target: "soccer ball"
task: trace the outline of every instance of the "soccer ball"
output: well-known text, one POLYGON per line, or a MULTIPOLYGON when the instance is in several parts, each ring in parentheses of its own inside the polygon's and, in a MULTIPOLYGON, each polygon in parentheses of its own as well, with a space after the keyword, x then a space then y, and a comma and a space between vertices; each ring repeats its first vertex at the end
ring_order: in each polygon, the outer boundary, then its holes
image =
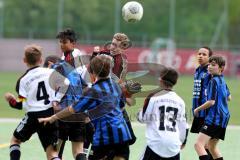
POLYGON ((129 1, 131 2, 127 2, 122 8, 122 15, 124 20, 128 22, 135 22, 140 21, 143 15, 143 9, 142 5, 138 2, 134 1, 129 1))

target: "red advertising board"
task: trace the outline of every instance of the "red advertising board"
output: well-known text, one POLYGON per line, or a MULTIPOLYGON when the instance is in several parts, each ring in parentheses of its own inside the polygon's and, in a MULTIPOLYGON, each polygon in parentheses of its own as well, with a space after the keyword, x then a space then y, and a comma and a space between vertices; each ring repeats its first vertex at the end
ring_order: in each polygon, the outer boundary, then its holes
MULTIPOLYGON (((166 59, 164 58, 170 54, 165 51, 166 50, 161 50, 157 53, 153 54, 149 48, 132 47, 127 50, 126 54, 128 58, 128 63, 133 63, 137 65, 136 67, 137 67, 141 66, 136 64, 138 63, 150 63, 165 64, 163 63, 166 59), (155 59, 154 60, 154 61, 151 60, 155 59)), ((173 67, 183 74, 193 74, 195 69, 198 65, 196 57, 196 50, 190 49, 178 49, 177 48, 176 53, 173 57, 173 62, 172 67, 173 67)), ((230 67, 231 63, 232 55, 230 52, 226 51, 214 51, 214 54, 219 54, 217 55, 225 56, 224 57, 226 61, 226 66, 224 72, 225 76, 230 74, 230 67)), ((86 53, 91 54, 92 51, 94 46, 88 45, 83 45, 79 46, 80 50, 86 53)))

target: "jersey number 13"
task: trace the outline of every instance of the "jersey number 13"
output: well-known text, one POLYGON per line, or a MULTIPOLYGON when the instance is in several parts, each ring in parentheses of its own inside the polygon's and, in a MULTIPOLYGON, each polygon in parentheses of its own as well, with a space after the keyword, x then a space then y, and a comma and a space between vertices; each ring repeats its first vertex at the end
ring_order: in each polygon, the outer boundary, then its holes
POLYGON ((179 109, 168 106, 166 108, 165 106, 161 106, 159 107, 160 115, 160 123, 159 130, 165 131, 164 130, 166 129, 167 131, 176 132, 176 127, 175 129, 177 115, 178 111, 178 110, 179 109), (165 125, 166 121, 169 121, 166 126, 165 125), (165 116, 167 115, 168 117, 165 116))

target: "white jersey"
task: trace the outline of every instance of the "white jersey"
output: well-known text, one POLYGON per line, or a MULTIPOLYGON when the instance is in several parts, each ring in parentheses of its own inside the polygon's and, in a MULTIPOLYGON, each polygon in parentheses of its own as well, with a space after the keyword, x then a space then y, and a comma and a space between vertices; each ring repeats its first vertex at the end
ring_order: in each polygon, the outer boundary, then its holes
POLYGON ((176 155, 180 152, 180 148, 184 141, 186 136, 186 129, 188 129, 188 125, 186 121, 185 112, 185 103, 175 92, 171 91, 162 90, 155 94, 150 95, 145 101, 143 109, 139 112, 138 116, 138 120, 143 123, 147 124, 146 128, 146 132, 147 144, 151 149, 153 151, 157 154, 162 157, 168 158, 176 155))
MULTIPOLYGON (((84 55, 79 49, 75 48, 74 49, 71 54, 72 54, 73 57, 76 58, 80 56, 84 55)), ((66 60, 65 59, 64 53, 61 58, 62 60, 66 60)))
MULTIPOLYGON (((88 62, 89 60, 89 56, 86 55, 78 49, 77 48, 73 48, 75 49, 71 52, 71 56, 74 60, 73 65, 76 69, 76 70, 81 76, 84 81, 89 85, 91 84, 90 76, 87 68, 85 64, 86 64, 90 63, 88 62)), ((63 60, 65 60, 66 56, 65 58, 64 53, 61 58, 63 60)))
POLYGON ((16 89, 19 95, 25 99, 22 104, 24 109, 28 112, 33 112, 42 111, 52 107, 52 103, 51 103, 55 98, 55 89, 50 87, 49 81, 50 75, 55 71, 52 69, 45 68, 39 67, 35 67, 26 71, 26 72, 18 81, 16 89))

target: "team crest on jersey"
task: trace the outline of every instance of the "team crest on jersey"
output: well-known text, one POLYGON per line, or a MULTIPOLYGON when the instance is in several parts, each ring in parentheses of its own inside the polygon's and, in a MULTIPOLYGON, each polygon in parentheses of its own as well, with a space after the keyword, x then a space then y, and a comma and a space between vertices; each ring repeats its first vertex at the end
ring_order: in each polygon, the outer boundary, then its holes
POLYGON ((202 129, 207 130, 208 128, 208 126, 206 125, 202 127, 204 128, 202 129))

